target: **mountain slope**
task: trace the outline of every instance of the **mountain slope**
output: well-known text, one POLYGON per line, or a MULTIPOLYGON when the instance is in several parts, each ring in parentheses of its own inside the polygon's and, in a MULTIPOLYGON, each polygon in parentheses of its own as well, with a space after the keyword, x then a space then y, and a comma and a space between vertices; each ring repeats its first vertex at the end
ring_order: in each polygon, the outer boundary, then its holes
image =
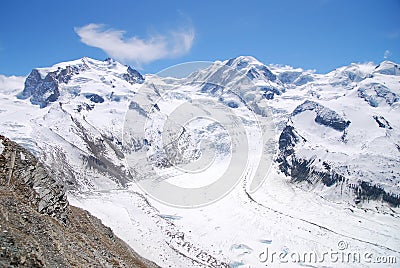
POLYGON ((113 233, 110 228, 104 226, 99 219, 95 218, 88 212, 73 206, 68 205, 63 187, 55 182, 47 173, 41 163, 37 161, 35 157, 25 149, 1 135, 0 137, 0 220, 1 224, 0 241, 0 266, 5 267, 66 267, 89 266, 118 267, 157 267, 154 264, 140 257, 113 233))
POLYGON ((280 144, 276 159, 282 172, 288 176, 300 187, 311 190, 333 201, 356 203, 372 200, 383 202, 395 207, 400 205, 399 168, 400 153, 399 149, 400 137, 398 120, 399 112, 400 89, 398 72, 399 66, 395 63, 386 61, 377 66, 370 63, 362 64, 355 64, 337 69, 327 74, 316 74, 312 71, 297 69, 286 66, 266 66, 252 57, 241 56, 222 63, 218 62, 207 68, 191 75, 185 82, 197 80, 223 84, 227 88, 237 88, 240 96, 254 112, 261 115, 270 112, 274 118, 278 135, 275 142, 280 144), (251 80, 252 86, 245 86, 249 83, 247 79, 251 80))
MULTIPOLYGON (((280 168, 285 174, 290 175, 293 181, 308 181, 300 184, 305 188, 310 188, 333 200, 353 198, 356 203, 372 199, 385 202, 393 206, 399 206, 399 183, 400 171, 397 164, 400 160, 399 147, 400 137, 397 117, 399 116, 398 103, 400 94, 399 77, 396 72, 382 74, 378 66, 354 64, 348 67, 343 67, 328 74, 305 84, 299 88, 292 90, 293 96, 287 98, 299 99, 294 103, 297 107, 288 113, 287 122, 280 136, 280 153, 278 157, 280 168), (318 186, 321 181, 324 186, 318 186)), ((392 69, 398 68, 396 64, 388 62, 383 62, 384 67, 390 65, 392 69)), ((278 106, 278 103, 271 103, 272 106, 278 106)))

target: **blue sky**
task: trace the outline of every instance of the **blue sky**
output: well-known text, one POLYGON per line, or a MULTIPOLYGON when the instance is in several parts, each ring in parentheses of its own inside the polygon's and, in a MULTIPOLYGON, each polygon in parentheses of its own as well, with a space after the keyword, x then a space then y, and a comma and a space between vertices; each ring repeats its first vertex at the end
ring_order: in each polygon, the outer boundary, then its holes
POLYGON ((353 62, 362 62, 371 61, 378 63, 385 59, 400 62, 400 1, 390 0, 352 0, 256 1, 107 1, 98 0, 40 1, 3 0, 0 4, 1 9, 0 24, 0 74, 11 75, 27 75, 32 68, 50 66, 58 62, 72 60, 86 56, 98 59, 104 59, 109 56, 138 68, 142 73, 154 73, 172 65, 189 61, 210 61, 227 59, 241 55, 252 55, 266 64, 284 64, 310 69, 323 73, 353 62))

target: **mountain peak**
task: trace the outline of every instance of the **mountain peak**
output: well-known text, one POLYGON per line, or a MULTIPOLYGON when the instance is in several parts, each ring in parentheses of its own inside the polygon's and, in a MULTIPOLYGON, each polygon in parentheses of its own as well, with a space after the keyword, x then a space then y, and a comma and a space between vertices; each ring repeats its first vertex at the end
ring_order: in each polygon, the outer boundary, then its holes
POLYGON ((237 56, 239 57, 232 58, 227 61, 226 60, 226 65, 240 70, 241 69, 245 68, 251 65, 263 65, 262 63, 252 56, 237 56))
POLYGON ((380 63, 380 64, 376 66, 374 72, 387 75, 394 75, 399 76, 400 74, 400 67, 398 64, 387 60, 380 63))
MULTIPOLYGON (((30 98, 31 103, 43 107, 47 107, 48 103, 57 101, 62 94, 60 89, 66 87, 67 95, 72 96, 76 96, 82 92, 82 81, 93 81, 92 88, 89 97, 99 92, 93 93, 94 89, 108 94, 115 91, 116 84, 121 86, 117 87, 123 89, 129 87, 126 82, 132 85, 143 83, 144 77, 136 70, 128 66, 122 64, 110 58, 103 61, 98 60, 87 57, 71 61, 59 63, 47 68, 35 68, 26 79, 24 89, 17 97, 23 99, 30 98)), ((104 99, 100 95, 98 99, 104 99)))
POLYGON ((247 77, 252 80, 264 80, 275 81, 276 79, 276 75, 271 72, 265 65, 253 57, 251 56, 238 56, 240 57, 233 58, 227 61, 226 61, 225 65, 233 68, 241 72, 245 72, 247 77))

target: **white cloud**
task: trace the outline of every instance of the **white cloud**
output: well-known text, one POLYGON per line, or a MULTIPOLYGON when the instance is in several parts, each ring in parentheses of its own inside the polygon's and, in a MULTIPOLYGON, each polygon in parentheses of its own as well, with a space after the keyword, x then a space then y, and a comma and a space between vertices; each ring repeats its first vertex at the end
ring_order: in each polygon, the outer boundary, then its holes
POLYGON ((395 30, 387 34, 387 37, 390 39, 398 39, 400 36, 400 29, 396 29, 398 30, 395 30))
POLYGON ((0 75, 0 91, 3 92, 11 92, 16 91, 23 90, 24 86, 25 77, 11 76, 0 75))
POLYGON ((384 53, 384 59, 386 59, 390 57, 391 56, 391 52, 388 50, 387 49, 384 53))
POLYGON ((173 31, 165 35, 161 35, 151 36, 146 39, 141 39, 137 37, 124 38, 125 31, 122 30, 106 29, 104 25, 96 24, 89 24, 82 27, 76 27, 75 31, 80 37, 82 42, 89 46, 100 48, 111 57, 122 62, 134 62, 139 65, 152 62, 156 60, 168 58, 173 58, 181 56, 189 52, 192 47, 195 35, 194 29, 191 28, 186 30, 177 31, 173 31))

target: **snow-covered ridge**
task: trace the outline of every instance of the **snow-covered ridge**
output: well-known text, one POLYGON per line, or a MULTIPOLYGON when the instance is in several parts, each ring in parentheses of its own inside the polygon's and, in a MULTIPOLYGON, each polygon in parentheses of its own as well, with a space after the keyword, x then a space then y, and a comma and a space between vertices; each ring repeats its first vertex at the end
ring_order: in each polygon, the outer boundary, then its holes
POLYGON ((385 61, 376 66, 374 72, 375 73, 377 73, 381 74, 399 76, 400 74, 400 65, 390 61, 385 61))

